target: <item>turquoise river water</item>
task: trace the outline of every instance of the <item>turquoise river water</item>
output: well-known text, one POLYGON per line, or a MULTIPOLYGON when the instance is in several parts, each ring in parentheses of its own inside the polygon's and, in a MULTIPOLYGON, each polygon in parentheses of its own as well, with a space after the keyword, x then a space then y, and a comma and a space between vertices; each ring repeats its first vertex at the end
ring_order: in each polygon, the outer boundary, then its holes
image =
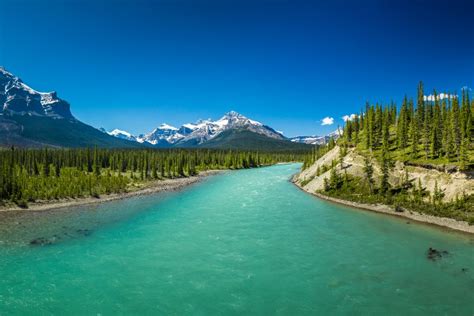
POLYGON ((71 209, 0 216, 0 315, 48 314, 67 315, 234 315, 238 314, 257 315, 474 315, 474 237, 455 233, 397 218, 349 208, 325 202, 303 192, 289 182, 290 176, 298 171, 300 164, 289 164, 257 169, 227 172, 206 179, 181 191, 127 199, 98 205, 71 209), (429 247, 450 252, 435 260, 429 260, 426 253, 429 247), (38 238, 49 241, 51 245, 31 245, 31 241, 38 238))

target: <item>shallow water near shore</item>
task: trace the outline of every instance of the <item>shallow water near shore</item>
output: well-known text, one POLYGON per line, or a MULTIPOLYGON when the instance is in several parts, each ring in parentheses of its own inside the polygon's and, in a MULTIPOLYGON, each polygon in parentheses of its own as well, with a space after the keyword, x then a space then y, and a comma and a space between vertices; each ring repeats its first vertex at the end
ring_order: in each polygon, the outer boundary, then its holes
POLYGON ((470 315, 474 314, 474 237, 414 223, 406 220, 332 204, 305 193, 289 182, 290 176, 299 170, 299 163, 264 168, 229 172, 208 178, 179 192, 163 193, 66 210, 0 215, 0 314, 10 315, 39 314, 180 314, 206 315, 217 314, 298 315, 302 314, 379 315, 470 315), (430 247, 449 252, 431 260, 426 255, 430 247))

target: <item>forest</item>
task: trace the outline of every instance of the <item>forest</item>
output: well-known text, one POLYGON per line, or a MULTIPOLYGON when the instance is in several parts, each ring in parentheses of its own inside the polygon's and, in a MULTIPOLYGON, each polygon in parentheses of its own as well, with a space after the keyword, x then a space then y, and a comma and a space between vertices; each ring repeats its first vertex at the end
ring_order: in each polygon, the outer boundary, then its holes
POLYGON ((474 224, 474 196, 461 193, 452 201, 443 201, 443 191, 437 184, 431 193, 416 179, 410 179, 407 173, 400 184, 389 183, 390 172, 398 160, 406 166, 418 166, 450 173, 457 172, 472 172, 474 168, 474 125, 474 102, 470 100, 468 91, 464 89, 461 96, 433 91, 429 96, 424 95, 423 82, 419 82, 416 101, 405 96, 400 107, 393 103, 386 105, 367 103, 365 109, 358 115, 347 121, 338 140, 330 142, 328 146, 315 149, 304 158, 303 169, 307 168, 337 144, 340 148, 339 159, 333 160, 332 164, 316 171, 316 177, 330 169, 330 176, 324 179, 324 189, 320 193, 331 196, 369 204, 380 203, 394 206, 397 210, 410 209, 433 215, 454 218, 474 224), (364 157, 364 176, 360 178, 343 171, 342 162, 349 148, 353 148, 364 157), (373 161, 377 161, 381 171, 381 179, 375 180, 373 161), (339 162, 342 170, 337 170, 336 166, 339 162))
POLYGON ((232 169, 251 168, 269 165, 281 162, 302 161, 302 154, 284 153, 199 149, 170 149, 166 150, 150 149, 102 149, 96 148, 74 149, 19 149, 13 148, 0 150, 0 205, 10 201, 22 207, 27 207, 29 202, 68 198, 76 198, 89 196, 98 197, 104 194, 126 192, 132 184, 169 178, 186 177, 196 175, 201 171, 215 169, 232 169))
POLYGON ((366 104, 365 111, 346 122, 341 142, 346 146, 353 146, 373 152, 379 151, 380 156, 397 160, 423 164, 450 165, 458 167, 462 171, 473 169, 473 139, 474 101, 470 101, 468 90, 463 88, 461 97, 453 94, 434 92, 426 97, 422 82, 419 82, 416 101, 416 107, 414 100, 405 96, 398 112, 395 103, 385 106, 378 104, 366 104))
POLYGON ((401 161, 413 165, 454 168, 461 171, 474 170, 474 100, 471 101, 467 89, 463 89, 460 97, 454 94, 442 93, 438 94, 435 90, 428 98, 424 93, 423 83, 419 82, 416 104, 413 99, 405 96, 399 109, 394 102, 387 105, 367 103, 358 115, 353 116, 340 131, 341 138, 329 141, 328 146, 315 148, 305 156, 303 169, 308 167, 337 144, 345 148, 356 147, 358 151, 385 160, 385 164, 389 165, 392 160, 401 161))

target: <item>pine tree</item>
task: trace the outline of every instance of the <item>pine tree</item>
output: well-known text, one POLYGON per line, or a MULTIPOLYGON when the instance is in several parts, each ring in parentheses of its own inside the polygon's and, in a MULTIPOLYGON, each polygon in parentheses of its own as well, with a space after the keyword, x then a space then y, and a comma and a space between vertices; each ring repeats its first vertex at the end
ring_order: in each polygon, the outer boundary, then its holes
POLYGON ((96 147, 94 151, 93 162, 93 167, 94 175, 96 176, 100 176, 100 168, 98 154, 97 149, 96 147))
POLYGON ((411 157, 415 159, 417 158, 418 154, 418 147, 419 135, 418 131, 419 127, 418 120, 416 119, 412 119, 410 125, 410 129, 411 149, 411 157))
POLYGON ((432 109, 431 105, 427 105, 425 108, 425 113, 423 125, 423 145, 425 153, 425 157, 427 158, 429 157, 431 142, 431 124, 430 126, 431 119, 431 115, 432 109))
POLYGON ((431 131, 430 147, 431 157, 436 158, 438 157, 441 144, 440 130, 439 130, 441 122, 441 113, 439 103, 439 99, 437 94, 435 90, 434 92, 434 96, 435 100, 434 103, 432 124, 431 131))
POLYGON ((382 193, 386 193, 390 188, 389 180, 389 176, 390 160, 388 152, 385 150, 383 150, 382 155, 381 167, 382 175, 381 182, 381 186, 380 188, 382 193))
POLYGON ((424 94, 423 83, 424 82, 420 81, 418 86, 417 99, 417 111, 416 109, 417 118, 418 122, 417 123, 420 128, 422 127, 423 120, 425 116, 425 109, 424 94))
POLYGON ((407 147, 408 131, 408 105, 407 96, 405 96, 402 105, 398 119, 397 124, 397 132, 398 146, 400 149, 404 149, 407 147))
POLYGON ((468 162, 469 164, 468 150, 469 142, 467 137, 463 139, 461 144, 459 160, 460 164, 460 170, 464 171, 467 170, 468 162))
POLYGON ((364 160, 364 171, 366 176, 366 180, 369 186, 370 191, 372 194, 373 190, 373 186, 374 182, 373 175, 373 167, 371 162, 369 158, 365 157, 364 160))

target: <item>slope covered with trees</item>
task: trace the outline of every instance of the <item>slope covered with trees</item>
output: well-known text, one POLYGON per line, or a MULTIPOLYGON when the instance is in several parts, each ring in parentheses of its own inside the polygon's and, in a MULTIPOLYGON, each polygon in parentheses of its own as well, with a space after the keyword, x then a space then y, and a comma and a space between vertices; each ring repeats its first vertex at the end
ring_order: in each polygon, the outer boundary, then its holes
POLYGON ((47 117, 23 115, 5 115, 0 115, 0 147, 8 147, 13 146, 27 148, 34 148, 49 147, 54 148, 63 147, 76 148, 96 146, 104 148, 145 148, 147 144, 142 144, 113 137, 77 120, 61 119, 55 119, 47 117))
POLYGON ((260 150, 277 152, 278 151, 307 152, 314 146, 311 145, 292 142, 286 139, 276 139, 244 129, 232 129, 223 132, 212 139, 200 145, 200 147, 207 148, 225 149, 244 150, 260 150))
POLYGON ((336 142, 332 141, 328 146, 316 149, 305 157, 302 171, 297 180, 297 184, 309 191, 352 201, 371 204, 378 203, 390 205, 401 212, 408 210, 418 211, 427 214, 464 220, 474 224, 474 184, 472 178, 474 167, 474 126, 474 103, 470 98, 467 90, 463 90, 460 96, 444 93, 439 95, 435 90, 431 96, 425 96, 422 83, 419 83, 416 101, 405 96, 400 107, 393 103, 388 105, 368 104, 362 112, 344 125, 342 136, 336 142))
POLYGON ((435 91, 427 98, 424 93, 423 85, 420 81, 416 101, 405 96, 399 110, 395 104, 385 105, 375 104, 367 104, 364 112, 347 122, 344 128, 344 136, 340 143, 344 146, 356 146, 359 150, 368 151, 388 160, 393 159, 415 164, 452 167, 456 167, 462 171, 473 169, 474 165, 474 149, 473 145, 474 123, 474 102, 470 98, 467 90, 463 88, 461 97, 446 93, 439 94, 435 91))

